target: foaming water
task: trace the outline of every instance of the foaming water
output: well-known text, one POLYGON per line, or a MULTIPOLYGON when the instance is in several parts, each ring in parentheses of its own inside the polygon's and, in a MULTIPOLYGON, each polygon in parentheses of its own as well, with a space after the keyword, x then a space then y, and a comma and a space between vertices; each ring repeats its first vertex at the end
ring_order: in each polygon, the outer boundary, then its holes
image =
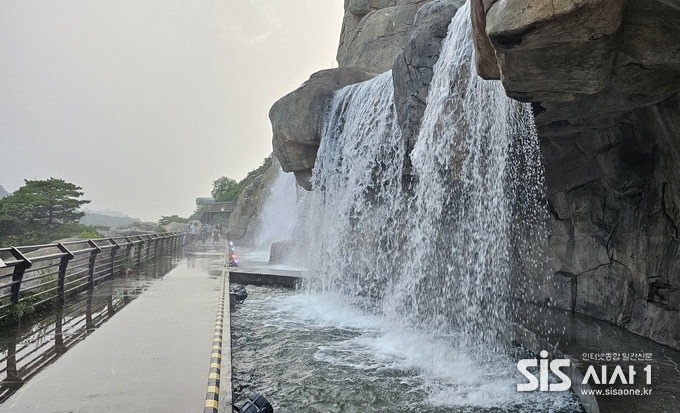
POLYGON ((383 317, 370 315, 347 302, 347 298, 333 293, 295 293, 261 287, 250 287, 248 300, 237 310, 232 319, 234 376, 237 383, 236 397, 248 396, 251 391, 261 391, 279 407, 294 411, 367 411, 404 412, 408 411, 431 412, 580 412, 577 401, 571 394, 517 393, 515 387, 520 378, 510 356, 498 354, 493 360, 479 361, 450 344, 454 337, 434 336, 399 324, 386 322, 383 317))

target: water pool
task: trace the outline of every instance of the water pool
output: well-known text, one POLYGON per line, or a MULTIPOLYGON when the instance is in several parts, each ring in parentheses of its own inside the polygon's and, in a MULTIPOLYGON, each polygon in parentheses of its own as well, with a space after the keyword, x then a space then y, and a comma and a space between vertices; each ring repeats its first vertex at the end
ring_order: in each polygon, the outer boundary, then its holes
POLYGON ((365 314, 338 296, 297 292, 273 288, 248 286, 249 298, 232 312, 232 359, 234 398, 238 406, 254 392, 260 392, 272 402, 277 412, 381 412, 570 413, 583 411, 574 393, 517 393, 516 384, 523 381, 511 356, 499 355, 493 359, 477 360, 454 346, 452 337, 435 337, 388 323, 380 317, 365 314))

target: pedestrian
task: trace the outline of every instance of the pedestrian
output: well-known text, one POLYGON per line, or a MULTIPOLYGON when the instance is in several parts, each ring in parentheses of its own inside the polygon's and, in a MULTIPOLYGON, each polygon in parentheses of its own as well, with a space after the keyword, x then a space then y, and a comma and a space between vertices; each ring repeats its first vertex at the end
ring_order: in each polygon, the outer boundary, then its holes
POLYGON ((194 244, 197 240, 198 239, 197 236, 198 232, 197 225, 194 223, 191 224, 190 233, 191 234, 190 236, 191 244, 194 244))

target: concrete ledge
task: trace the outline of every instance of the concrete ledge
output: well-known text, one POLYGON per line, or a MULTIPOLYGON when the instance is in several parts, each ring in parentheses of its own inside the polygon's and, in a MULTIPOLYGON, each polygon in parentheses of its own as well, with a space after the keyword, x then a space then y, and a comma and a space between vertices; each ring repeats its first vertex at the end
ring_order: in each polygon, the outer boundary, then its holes
POLYGON ((299 285, 301 277, 293 275, 281 274, 270 274, 237 270, 231 270, 229 273, 229 279, 230 283, 246 284, 262 286, 278 286, 280 287, 296 289, 299 285))

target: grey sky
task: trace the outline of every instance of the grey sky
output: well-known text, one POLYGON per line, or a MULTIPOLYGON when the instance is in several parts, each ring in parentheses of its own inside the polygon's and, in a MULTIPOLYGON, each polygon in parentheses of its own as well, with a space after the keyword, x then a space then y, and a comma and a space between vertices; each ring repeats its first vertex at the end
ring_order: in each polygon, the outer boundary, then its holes
POLYGON ((82 186, 91 204, 88 209, 114 209, 145 220, 156 220, 162 215, 188 215, 194 210, 194 198, 210 194, 212 181, 222 175, 240 179, 271 152, 271 130, 267 115, 271 103, 300 85, 312 72, 333 66, 342 19, 342 0, 78 0, 1 0, 0 5, 0 141, 3 154, 0 163, 0 184, 12 192, 23 184, 23 179, 62 178, 82 186))

